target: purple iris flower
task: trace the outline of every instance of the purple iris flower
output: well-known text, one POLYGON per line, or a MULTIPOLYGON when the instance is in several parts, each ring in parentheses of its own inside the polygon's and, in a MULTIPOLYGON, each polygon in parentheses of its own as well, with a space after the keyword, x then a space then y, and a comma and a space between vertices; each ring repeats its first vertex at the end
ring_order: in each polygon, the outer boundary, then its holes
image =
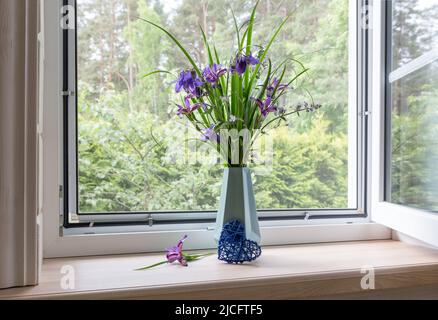
POLYGON ((171 247, 166 250, 167 252, 166 256, 168 263, 172 263, 176 261, 178 261, 181 265, 186 266, 188 265, 187 262, 182 253, 183 242, 187 239, 188 235, 186 235, 181 239, 179 240, 176 246, 171 247))
POLYGON ((200 96, 201 94, 201 88, 200 88, 203 84, 203 83, 195 71, 191 70, 186 70, 181 72, 177 80, 176 81, 176 85, 175 89, 176 93, 178 93, 183 89, 189 94, 196 96, 200 96))
POLYGON ((255 100, 258 105, 260 110, 263 117, 266 117, 269 113, 273 112, 277 112, 278 108, 274 105, 272 103, 272 98, 268 96, 265 101, 260 100, 262 99, 257 99, 255 100))
POLYGON ((227 71, 227 69, 222 67, 222 66, 215 64, 212 65, 214 66, 208 66, 204 69, 203 74, 204 77, 207 82, 214 84, 216 84, 221 76, 223 76, 227 71))
POLYGON ((281 92, 287 89, 289 85, 285 84, 280 84, 278 79, 276 78, 274 78, 271 84, 270 83, 267 89, 267 93, 268 97, 272 97, 273 94, 276 89, 281 92))
POLYGON ((219 135, 214 131, 215 125, 213 125, 209 128, 203 129, 201 130, 202 134, 202 136, 201 140, 205 142, 208 141, 215 141, 219 142, 219 135))
POLYGON ((178 115, 180 116, 184 114, 189 114, 193 112, 199 108, 200 107, 204 107, 206 106, 202 103, 198 103, 191 105, 190 102, 190 96, 186 96, 184 100, 184 106, 178 105, 176 106, 178 107, 177 114, 178 115))
POLYGON ((260 61, 251 54, 248 56, 242 54, 237 56, 235 64, 231 69, 233 72, 237 72, 239 76, 242 76, 245 72, 249 64, 250 65, 256 65, 260 63, 260 61))

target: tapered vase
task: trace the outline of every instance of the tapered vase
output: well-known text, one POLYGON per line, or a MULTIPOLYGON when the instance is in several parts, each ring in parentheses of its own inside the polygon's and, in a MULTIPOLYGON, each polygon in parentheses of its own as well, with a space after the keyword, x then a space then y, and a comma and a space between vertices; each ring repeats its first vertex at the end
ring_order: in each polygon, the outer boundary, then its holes
POLYGON ((260 230, 250 170, 245 167, 239 167, 237 168, 228 168, 224 169, 223 181, 219 209, 217 214, 215 239, 218 241, 219 259, 232 263, 241 263, 254 260, 262 253, 259 245, 261 240, 260 230))

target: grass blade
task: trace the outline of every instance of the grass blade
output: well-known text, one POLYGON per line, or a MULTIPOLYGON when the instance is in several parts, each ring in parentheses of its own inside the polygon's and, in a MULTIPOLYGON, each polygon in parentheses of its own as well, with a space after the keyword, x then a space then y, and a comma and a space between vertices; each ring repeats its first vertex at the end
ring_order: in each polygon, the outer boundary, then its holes
POLYGON ((149 73, 141 77, 142 79, 146 78, 155 74, 162 73, 171 74, 171 72, 164 70, 156 70, 154 71, 149 73))
POLYGON ((239 53, 242 48, 240 36, 240 31, 238 26, 236 17, 234 12, 232 8, 231 9, 231 10, 234 22, 237 38, 237 42, 239 53))
MULTIPOLYGON (((248 57, 251 53, 252 40, 253 30, 255 18, 256 10, 259 4, 260 0, 258 0, 253 9, 250 17, 249 24, 247 30, 246 51, 245 49, 246 55, 248 57)), ((247 68, 244 75, 244 80, 245 88, 249 88, 248 87, 250 68, 247 68)))
POLYGON ((311 69, 307 68, 305 68, 304 70, 299 73, 291 80, 289 82, 287 85, 289 86, 297 79, 302 75, 311 69))
POLYGON ((136 269, 133 271, 142 271, 150 269, 161 265, 166 264, 168 263, 167 259, 166 261, 164 261, 148 266, 136 269))
POLYGON ((220 59, 216 48, 214 45, 213 48, 214 51, 217 64, 220 65, 221 63, 220 64, 220 59))
POLYGON ((258 0, 253 9, 251 15, 249 22, 247 35, 246 48, 246 55, 249 55, 251 52, 252 39, 254 22, 255 18, 256 10, 260 1, 261 0, 258 0))
POLYGON ((248 32, 248 30, 247 28, 244 32, 243 36, 241 40, 240 46, 241 50, 240 48, 239 53, 242 49, 244 45, 244 42, 248 32))
POLYGON ((214 62, 211 50, 205 33, 202 27, 202 26, 199 25, 202 35, 205 48, 206 48, 208 55, 209 64, 212 66, 214 63, 214 62))
POLYGON ((260 58, 260 64, 258 64, 255 68, 252 76, 247 87, 248 93, 250 92, 255 79, 257 74, 260 69, 260 67, 266 57, 269 50, 273 43, 284 26, 291 16, 290 14, 280 25, 277 29, 274 34, 271 38, 262 55, 260 58))
POLYGON ((200 70, 196 64, 194 60, 188 52, 180 42, 168 31, 164 28, 153 22, 143 18, 139 17, 137 17, 138 19, 143 21, 157 28, 165 33, 180 49, 187 58, 199 76, 203 75, 202 74, 200 70))

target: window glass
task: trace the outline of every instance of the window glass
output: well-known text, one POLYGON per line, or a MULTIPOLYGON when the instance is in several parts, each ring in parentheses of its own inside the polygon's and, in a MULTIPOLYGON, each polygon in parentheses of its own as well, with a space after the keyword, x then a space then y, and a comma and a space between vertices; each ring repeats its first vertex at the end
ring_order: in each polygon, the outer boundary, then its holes
POLYGON ((389 180, 387 186, 387 200, 395 203, 423 209, 438 211, 438 179, 435 173, 435 168, 438 163, 438 112, 436 107, 438 100, 438 29, 438 0, 393 0, 392 5, 392 38, 391 43, 393 76, 391 80, 389 101, 390 107, 390 149, 387 155, 389 180), (425 63, 416 63, 423 60, 425 63))
MULTIPOLYGON (((217 209, 223 165, 206 163, 209 153, 193 141, 185 122, 177 117, 173 91, 175 75, 160 74, 143 79, 143 75, 157 69, 169 70, 175 73, 180 69, 188 67, 183 56, 162 32, 137 19, 143 17, 167 27, 189 50, 203 67, 207 61, 198 25, 202 25, 211 41, 215 43, 222 59, 230 59, 234 52, 234 32, 231 7, 236 14, 240 25, 247 20, 254 1, 244 0, 77 0, 78 32, 77 52, 78 56, 78 209, 80 213, 198 210, 217 209), (193 153, 195 147, 202 150, 193 153)), ((347 0, 269 0, 261 1, 257 14, 255 43, 265 44, 274 27, 289 14, 293 15, 273 47, 270 55, 275 63, 287 58, 297 58, 310 68, 307 78, 284 103, 288 106, 307 99, 306 90, 312 92, 314 100, 324 106, 314 114, 305 114, 291 119, 288 126, 271 131, 273 151, 272 165, 255 165, 254 184, 258 209, 315 208, 348 208, 348 163, 357 159, 348 159, 348 63, 349 13, 347 0)))
POLYGON ((391 140, 391 202, 431 210, 438 211, 438 177, 437 173, 438 159, 438 63, 437 61, 393 83, 391 117, 391 140))

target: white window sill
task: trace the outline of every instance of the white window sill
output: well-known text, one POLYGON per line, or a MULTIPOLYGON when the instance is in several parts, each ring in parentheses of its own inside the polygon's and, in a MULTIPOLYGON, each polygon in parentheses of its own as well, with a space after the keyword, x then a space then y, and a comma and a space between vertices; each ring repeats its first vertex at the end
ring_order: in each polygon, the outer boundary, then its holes
POLYGON ((438 250, 416 246, 392 240, 369 241, 317 244, 274 247, 264 247, 262 257, 251 264, 231 265, 218 261, 214 255, 199 261, 191 263, 189 267, 182 267, 178 265, 164 265, 147 271, 133 271, 134 269, 163 260, 163 254, 153 254, 52 259, 44 260, 40 285, 35 287, 6 289, 0 292, 0 299, 18 298, 23 299, 47 298, 52 299, 172 299, 282 299, 332 297, 337 295, 358 296, 372 292, 377 295, 388 290, 403 291, 407 288, 433 286, 432 292, 438 299, 438 250), (71 290, 61 290, 61 268, 67 265, 75 269, 75 288, 71 290), (373 266, 376 277, 375 284, 376 290, 363 290, 360 284, 363 276, 361 268, 373 266))

